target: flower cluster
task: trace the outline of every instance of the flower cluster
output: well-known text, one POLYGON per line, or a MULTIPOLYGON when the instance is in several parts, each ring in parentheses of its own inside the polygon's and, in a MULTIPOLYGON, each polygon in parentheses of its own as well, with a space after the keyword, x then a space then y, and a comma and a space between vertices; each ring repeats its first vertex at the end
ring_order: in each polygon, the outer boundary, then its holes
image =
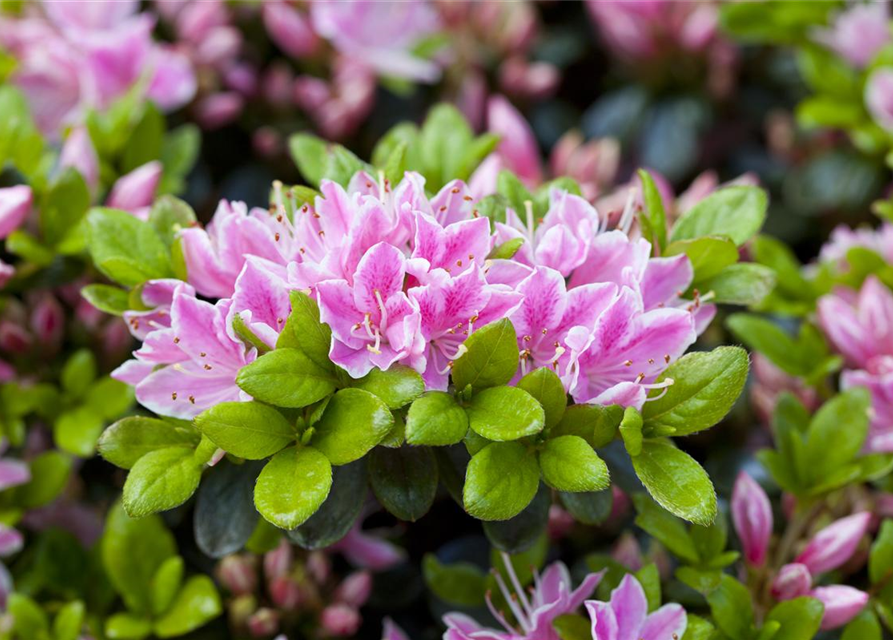
POLYGON ((360 171, 346 188, 325 180, 315 201, 295 206, 292 220, 285 202, 292 192, 279 190, 277 203, 270 210, 248 209, 240 203, 222 202, 208 228, 185 229, 179 234, 189 282, 155 281, 142 291, 144 302, 155 309, 147 317, 129 316, 130 328, 144 344, 114 376, 135 386, 140 403, 161 414, 189 418, 220 402, 245 398, 234 382, 240 368, 257 358, 257 346, 244 342, 234 327, 235 317, 268 348, 273 348, 290 312, 289 290, 308 291, 319 303, 321 320, 332 329, 331 360, 354 378, 401 363, 421 373, 428 389, 447 390, 451 366, 465 353, 464 341, 477 329, 506 316, 514 323, 522 353, 519 376, 542 365, 554 369, 576 401, 641 407, 655 380, 668 365, 682 355, 713 317, 713 306, 682 297, 694 275, 686 255, 654 259, 649 242, 626 233, 633 213, 630 206, 619 230, 607 230, 605 221, 584 198, 553 190, 545 216, 535 221, 531 203, 524 212, 506 211, 506 221, 494 224, 479 214, 468 186, 454 180, 429 199, 421 176, 410 172, 396 186, 360 171), (513 258, 489 258, 495 247, 521 242, 513 258), (213 304, 196 297, 195 293, 220 299, 213 304))

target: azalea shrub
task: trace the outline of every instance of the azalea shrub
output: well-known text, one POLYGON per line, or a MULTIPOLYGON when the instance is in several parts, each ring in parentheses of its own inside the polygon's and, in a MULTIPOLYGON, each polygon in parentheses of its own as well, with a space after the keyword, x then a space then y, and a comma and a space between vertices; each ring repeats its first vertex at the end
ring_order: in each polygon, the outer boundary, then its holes
POLYGON ((881 640, 893 633, 893 237, 885 74, 890 45, 889 17, 883 4, 668 2, 430 2, 0 1, 0 639, 26 640, 381 638, 385 640, 881 640))

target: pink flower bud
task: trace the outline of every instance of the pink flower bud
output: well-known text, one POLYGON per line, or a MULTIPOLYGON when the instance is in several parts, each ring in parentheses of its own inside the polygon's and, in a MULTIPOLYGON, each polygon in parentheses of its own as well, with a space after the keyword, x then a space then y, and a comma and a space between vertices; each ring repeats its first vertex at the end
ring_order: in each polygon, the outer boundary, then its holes
POLYGON ((629 532, 624 532, 617 541, 611 553, 611 557, 626 568, 632 571, 638 571, 643 566, 643 557, 641 548, 637 540, 633 534, 629 532))
POLYGON ((548 535, 550 540, 557 541, 563 539, 569 532, 575 523, 574 517, 558 505, 552 505, 549 510, 548 525, 548 535))
POLYGON ((743 549, 745 559, 750 565, 761 566, 765 561, 773 526, 773 517, 770 502, 764 490, 746 472, 740 472, 734 487, 731 504, 732 520, 743 549))
POLYGON ((262 638, 271 636, 277 632, 279 628, 279 613, 269 608, 261 608, 249 617, 247 624, 249 632, 254 638, 262 638))
POLYGON ((287 54, 295 58, 302 58, 313 54, 318 47, 320 41, 310 24, 309 18, 284 2, 276 0, 270 0, 263 4, 262 15, 264 24, 272 40, 287 54))
POLYGON ((32 346, 33 340, 30 334, 21 326, 12 322, 6 321, 0 322, 0 351, 4 351, 8 353, 19 354, 26 352, 32 346))
POLYGON ((315 551, 310 553, 306 561, 306 568, 309 573, 315 582, 319 584, 323 583, 327 581, 331 572, 331 567, 330 562, 326 554, 320 551, 315 551))
POLYGON ((869 512, 862 512, 836 521, 816 534, 795 561, 805 565, 814 576, 837 568, 847 561, 853 554, 865 533, 871 517, 869 512))
POLYGON ((288 576, 284 575, 269 580, 268 587, 271 599, 279 610, 290 611, 295 610, 304 599, 304 593, 298 583, 288 576))
POLYGON ((291 570, 293 559, 293 549, 286 539, 282 539, 276 549, 265 554, 263 562, 265 577, 269 580, 285 575, 291 570))
POLYGON ((531 128, 517 109, 504 96, 493 96, 488 103, 488 130, 501 136, 498 150, 508 168, 527 184, 536 186, 542 179, 539 148, 531 128))
POLYGON ((367 571, 359 571, 348 575, 336 589, 334 595, 334 600, 338 602, 359 608, 365 604, 371 594, 372 586, 372 575, 367 571))
POLYGON ((234 27, 226 26, 214 27, 198 45, 195 54, 197 61, 203 64, 222 69, 234 61, 239 54, 243 43, 242 33, 234 27))
POLYGON ((772 583, 771 588, 771 594, 776 600, 783 601, 788 600, 805 595, 810 589, 812 581, 812 577, 809 571, 804 565, 795 563, 785 565, 781 568, 772 583))
POLYGON ((346 637, 354 635, 357 631, 362 621, 361 617, 357 610, 347 605, 341 604, 334 604, 326 607, 322 612, 320 618, 320 624, 323 631, 329 635, 337 637, 346 637))
POLYGON ((12 265, 8 264, 1 260, 0 261, 0 289, 2 289, 6 284, 15 274, 15 269, 12 265))
POLYGON ((0 188, 0 239, 5 238, 22 224, 30 211, 32 203, 32 192, 29 186, 20 185, 15 187, 0 188))
POLYGON ((406 634, 391 618, 387 617, 383 621, 383 625, 382 640, 410 640, 406 634))
POLYGON ((825 607, 821 625, 821 630, 828 630, 837 628, 846 624, 862 611, 869 599, 869 595, 862 591, 846 585, 832 585, 824 587, 818 587, 812 590, 809 595, 821 601, 825 607))
POLYGON ((536 99, 541 99, 547 97, 554 92, 560 81, 560 73, 554 65, 544 62, 537 62, 531 63, 519 56, 515 56, 505 61, 500 68, 500 85, 508 94, 536 99))
POLYGON ((86 127, 76 127, 69 135, 65 142, 60 155, 59 166, 63 168, 72 167, 80 173, 91 191, 97 187, 99 180, 99 163, 95 148, 86 127))
POLYGON ((235 120, 242 112, 245 103, 241 96, 233 92, 220 92, 201 99, 196 106, 196 118, 203 128, 210 130, 217 129, 235 120))
POLYGON ((221 583, 228 591, 235 595, 249 594, 255 591, 257 584, 256 570, 253 563, 247 557, 236 555, 231 555, 223 558, 218 567, 218 576, 221 583))
POLYGON ((177 0, 176 4, 180 5, 180 9, 176 16, 176 26, 178 35, 183 39, 195 43, 200 43, 209 33, 213 28, 226 25, 229 21, 228 10, 223 0, 206 0, 202 2, 182 3, 177 0))
POLYGON ((60 304, 52 294, 47 293, 41 296, 33 308, 29 322, 31 332, 45 345, 55 345, 61 340, 64 329, 64 312, 60 304))
POLYGON ((143 219, 147 214, 146 209, 151 205, 163 171, 163 167, 159 161, 152 161, 141 166, 118 179, 113 186, 106 203, 109 207, 125 210, 143 219))

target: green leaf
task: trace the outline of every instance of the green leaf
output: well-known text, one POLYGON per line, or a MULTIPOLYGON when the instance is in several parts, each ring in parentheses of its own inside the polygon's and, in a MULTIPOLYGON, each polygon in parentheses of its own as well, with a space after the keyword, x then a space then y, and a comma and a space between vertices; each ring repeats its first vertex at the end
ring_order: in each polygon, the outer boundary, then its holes
POLYGON ((96 284, 92 284, 86 286, 81 289, 81 295, 92 305, 105 313, 119 316, 129 309, 129 299, 128 292, 122 289, 110 285, 96 284))
POLYGON ((870 583, 874 585, 889 577, 893 572, 893 520, 885 519, 882 523, 878 534, 874 542, 871 547, 868 565, 870 583))
POLYGON ((560 379, 555 372, 547 368, 542 367, 526 375, 517 383, 517 387, 522 389, 535 398, 543 407, 545 414, 545 428, 548 430, 555 426, 563 418, 567 405, 567 395, 560 379))
POLYGON ((865 610, 853 619, 844 629, 841 640, 882 640, 882 632, 880 624, 874 612, 870 610, 865 610))
POLYGON ((160 158, 165 126, 164 118, 159 111, 152 103, 145 105, 142 116, 132 129, 123 149, 121 164, 122 172, 127 173, 149 162, 160 158))
MULTIPOLYGON (((491 552, 491 564, 497 567, 503 563, 496 552, 504 552, 514 556, 513 564, 518 565, 516 561, 522 559, 519 554, 527 555, 536 554, 538 549, 542 547, 544 556, 547 545, 547 529, 549 522, 549 511, 551 504, 551 490, 540 483, 535 495, 528 505, 517 514, 507 520, 483 522, 483 530, 492 547, 491 552)), ((519 570, 529 572, 530 563, 521 563, 519 570)))
POLYGON ((320 549, 330 546, 345 536, 357 520, 366 501, 367 492, 367 479, 364 461, 358 461, 347 465, 335 467, 333 471, 332 487, 328 497, 317 512, 298 528, 285 534, 290 539, 305 549, 320 549))
POLYGON ((180 589, 183 580, 185 568, 183 558, 174 555, 163 562, 153 577, 151 584, 152 614, 158 616, 165 612, 171 605, 180 589))
POLYGON ((507 200, 507 203, 521 219, 525 219, 527 204, 529 201, 533 207, 533 196, 519 178, 513 172, 506 170, 502 170, 497 177, 497 192, 507 200))
POLYGON ((63 367, 60 379, 63 389, 68 393, 75 397, 83 395, 89 385, 96 377, 97 373, 95 357, 89 349, 80 349, 70 356, 63 367))
POLYGON ((49 622, 46 615, 39 605, 30 598, 22 594, 16 593, 11 593, 8 599, 7 610, 12 619, 12 628, 20 638, 32 638, 36 640, 49 639, 49 622))
POLYGON ((326 500, 332 486, 332 470, 330 462, 323 453, 311 447, 290 447, 275 455, 262 470, 255 485, 254 500, 256 508, 265 519, 278 527, 289 530, 294 529, 309 519, 326 500))
POLYGON ((780 628, 772 640, 811 640, 819 630, 824 610, 824 606, 819 600, 808 597, 801 597, 777 604, 768 614, 767 623, 774 621, 780 623, 780 628))
POLYGON ((235 380, 238 386, 258 401, 286 408, 301 408, 317 402, 334 392, 338 381, 330 368, 321 368, 301 350, 292 348, 280 348, 265 354, 240 369, 235 380))
POLYGON ((468 466, 463 494, 463 502, 468 513, 481 520, 506 520, 518 514, 530 503, 537 491, 539 483, 539 468, 534 454, 521 444, 513 442, 497 442, 486 446, 472 458, 468 466))
POLYGON ((775 273, 767 267, 752 263, 742 263, 729 266, 715 276, 700 282, 698 286, 707 291, 712 291, 715 295, 715 302, 720 303, 743 305, 755 305, 764 299, 773 289, 775 285, 775 273))
POLYGON ((408 142, 398 142, 391 151, 387 160, 381 168, 384 170, 385 178, 393 185, 398 184, 402 179, 407 168, 407 152, 409 147, 408 142))
POLYGON ((635 524, 662 544, 675 555, 686 562, 695 563, 699 562, 699 554, 691 535, 682 521, 657 505, 654 501, 644 494, 634 494, 633 499, 637 513, 635 524))
POLYGON ((333 465, 343 465, 362 457, 387 436, 394 424, 393 416, 385 403, 376 396, 366 391, 351 388, 338 391, 329 402, 315 428, 311 443, 329 459, 333 465))
POLYGON ((63 605, 53 622, 53 632, 54 640, 78 640, 84 623, 85 613, 85 606, 82 601, 76 600, 63 605))
POLYGON ((871 402, 868 391, 863 388, 853 388, 839 394, 827 402, 818 410, 810 423, 805 443, 805 469, 813 483, 825 478, 831 473, 851 461, 860 451, 867 436, 869 427, 868 414, 871 402))
POLYGON ((294 442, 296 435, 294 427, 275 409, 256 402, 225 402, 217 405, 205 411, 195 418, 195 426, 219 447, 232 454, 247 459, 262 459, 274 454, 294 442))
POLYGON ((734 578, 728 575, 723 575, 719 587, 707 596, 713 619, 722 631, 733 640, 751 640, 755 631, 753 607, 749 590, 734 578))
POLYGON ((821 348, 822 344, 815 345, 805 332, 808 325, 801 325, 801 339, 796 341, 775 323, 759 316, 742 313, 737 313, 729 316, 726 323, 733 335, 744 343, 748 348, 765 356, 775 365, 790 375, 807 377, 826 355, 821 348))
POLYGON ((428 391, 413 402, 407 413, 405 429, 406 441, 413 445, 445 446, 461 442, 468 430, 468 419, 465 410, 459 405, 451 394, 439 391, 428 391))
POLYGON ((580 523, 592 526, 602 524, 610 515, 613 505, 613 493, 609 490, 594 492, 582 492, 576 493, 560 492, 560 499, 566 510, 580 523))
POLYGON ((192 208, 185 202, 171 195, 165 195, 157 199, 150 209, 149 221, 167 247, 171 247, 180 230, 193 226, 196 222, 196 216, 192 208))
POLYGON ((130 610, 138 614, 150 614, 152 606, 151 581, 163 563, 177 553, 173 537, 160 518, 154 515, 139 519, 133 519, 128 516, 119 502, 109 512, 101 544, 101 554, 103 566, 111 582, 130 610))
POLYGON ((810 283, 804 278, 800 271, 801 265, 791 249, 782 242, 770 236, 760 235, 753 241, 753 252, 755 261, 770 268, 775 272, 777 286, 782 289, 788 294, 801 298, 812 298, 812 289, 810 283))
POLYGON ((126 212, 107 208, 95 208, 87 215, 88 235, 88 246, 96 267, 107 276, 123 285, 134 286, 151 279, 168 277, 171 273, 170 252, 151 225, 126 212))
POLYGON ((544 447, 539 453, 539 462, 544 481, 551 487, 560 491, 575 492, 588 492, 601 491, 610 485, 608 468, 586 441, 576 436, 568 435, 547 440, 544 447))
POLYGON ((507 384, 517 372, 520 360, 517 338, 514 328, 508 319, 502 319, 476 330, 464 343, 467 352, 455 361, 452 368, 452 377, 456 388, 460 390, 470 384, 475 391, 482 389, 507 384))
POLYGON ((149 636, 152 632, 152 622, 147 618, 128 613, 116 613, 107 618, 105 622, 105 634, 111 640, 141 640, 149 636))
POLYGON ((671 379, 675 381, 658 397, 656 393, 644 406, 642 412, 646 433, 672 429, 674 436, 686 435, 707 429, 719 422, 729 412, 742 391, 748 375, 749 365, 747 352, 738 347, 720 347, 708 352, 695 352, 687 354, 669 366, 657 381, 671 379))
POLYGON ((191 497, 197 488, 201 478, 201 467, 194 461, 192 450, 184 447, 172 447, 151 452, 144 455, 135 463, 129 473, 123 489, 123 504, 128 514, 133 517, 140 517, 160 511, 171 509, 182 504, 191 497))
POLYGON ((426 553, 422 560, 422 571, 426 584, 435 595, 446 603, 457 606, 473 607, 480 606, 485 602, 486 580, 485 574, 473 564, 465 562, 452 563, 448 565, 442 564, 433 553, 426 553))
POLYGON ((87 458, 93 455, 97 441, 103 429, 104 418, 95 412, 91 407, 85 405, 63 413, 58 417, 54 425, 54 439, 59 449, 80 457, 87 458))
POLYGON ((160 159, 164 168, 164 173, 158 188, 158 193, 181 193, 184 189, 184 179, 193 167, 200 151, 201 143, 201 133, 196 125, 190 124, 184 124, 168 132, 164 137, 162 145, 160 159))
POLYGON ((698 524, 707 525, 713 523, 717 510, 716 495, 712 484, 706 472, 692 457, 665 441, 645 441, 641 454, 632 460, 636 473, 648 491, 660 505, 675 515, 698 524))
POLYGON ((627 407, 624 412, 622 421, 619 427, 619 431, 625 447, 630 456, 637 456, 641 453, 643 444, 643 420, 641 415, 635 407, 627 407))
POLYGON ((662 598, 661 593, 661 579, 656 565, 653 562, 644 566, 634 574, 644 591, 648 602, 648 611, 652 612, 660 607, 662 598))
POLYGON ((664 256, 672 256, 685 253, 691 262, 694 273, 693 283, 700 283, 718 275, 727 267, 736 263, 739 258, 739 252, 734 242, 723 236, 707 236, 696 239, 676 241, 670 244, 666 249, 664 256))
POLYGON ((608 445, 617 435, 619 426, 624 416, 624 409, 616 405, 606 406, 582 404, 568 407, 561 421, 550 432, 550 436, 555 437, 562 435, 577 435, 588 441, 595 449, 608 445))
POLYGON ((643 198, 652 235, 650 239, 653 245, 662 250, 667 244, 667 237, 666 214, 660 193, 654 180, 650 173, 643 169, 639 169, 638 174, 641 181, 643 198))
POLYGON ((434 106, 429 112, 421 129, 418 144, 422 171, 427 180, 427 188, 436 191, 453 179, 458 177, 469 148, 473 140, 473 132, 461 113, 451 105, 442 103, 434 106))
POLYGON ((254 488, 263 462, 245 462, 238 464, 223 459, 205 473, 197 495, 193 518, 193 532, 197 546, 206 555, 213 558, 220 558, 239 551, 245 546, 257 528, 259 516, 254 505, 254 488))
POLYGON ((321 368, 335 372, 335 368, 329 358, 329 351, 331 340, 331 331, 328 326, 320 322, 319 310, 316 301, 300 291, 291 291, 290 296, 292 311, 281 333, 276 345, 277 349, 282 348, 293 348, 301 351, 321 368))
POLYGON ((715 629, 711 624, 702 618, 688 613, 686 631, 682 640, 710 640, 714 637, 715 629))
POLYGON ((430 449, 417 447, 404 447, 393 449, 378 447, 371 453, 368 467, 371 486, 378 500, 386 510, 401 520, 414 522, 427 513, 433 503, 437 488, 438 478, 436 461, 430 449))
POLYGON ((590 619, 578 614, 564 614, 555 618, 552 622, 553 628, 561 640, 591 640, 592 636, 591 628, 592 624, 590 619))
POLYGON ((328 153, 327 143, 314 135, 299 133, 290 137, 288 143, 291 156, 307 183, 313 186, 318 187, 325 173, 328 153))
POLYGON ((194 576, 188 580, 178 595, 169 611, 154 623, 154 633, 160 638, 166 638, 184 635, 203 626, 221 614, 223 610, 221 600, 212 580, 207 575, 194 576))
POLYGON ((337 144, 330 147, 328 154, 325 172, 323 178, 334 181, 344 187, 347 187, 350 180, 357 172, 364 170, 371 169, 368 165, 359 159, 353 152, 342 146, 337 144))
POLYGON ((495 246, 487 257, 489 259, 512 259, 525 242, 524 238, 515 238, 495 246))
POLYGON ((46 244, 54 246, 59 244, 74 231, 86 214, 91 202, 90 192, 81 174, 72 167, 68 167, 52 182, 41 200, 40 213, 40 228, 41 236, 46 244))
POLYGON ((20 91, 11 85, 0 87, 0 113, 4 114, 0 127, 0 169, 9 163, 27 176, 31 176, 39 170, 44 148, 44 143, 32 117, 28 102, 20 91))
POLYGON ((413 401, 425 391, 425 384, 420 374, 413 369, 403 365, 393 365, 386 371, 374 368, 367 375, 353 383, 354 387, 370 392, 382 399, 390 409, 399 409, 413 401))
POLYGON ((468 419, 470 428, 483 437, 493 441, 509 441, 536 434, 543 430, 545 416, 543 408, 528 392, 516 387, 491 387, 476 394, 467 408, 468 419))
POLYGON ((671 234, 671 241, 695 239, 706 236, 729 236, 736 245, 741 246, 759 231, 765 219, 768 202, 766 192, 759 188, 750 186, 731 186, 720 189, 698 203, 682 215, 674 225, 671 234))
POLYGON ((69 456, 57 451, 48 451, 39 455, 30 462, 31 481, 14 489, 15 504, 25 509, 33 509, 50 503, 63 491, 68 481, 72 466, 72 460, 69 456))
POLYGON ((182 447, 194 449, 200 439, 198 432, 189 425, 185 426, 157 419, 142 417, 127 417, 113 424, 104 431, 98 442, 99 453, 107 461, 121 468, 130 469, 143 455, 156 450, 174 447, 182 447))

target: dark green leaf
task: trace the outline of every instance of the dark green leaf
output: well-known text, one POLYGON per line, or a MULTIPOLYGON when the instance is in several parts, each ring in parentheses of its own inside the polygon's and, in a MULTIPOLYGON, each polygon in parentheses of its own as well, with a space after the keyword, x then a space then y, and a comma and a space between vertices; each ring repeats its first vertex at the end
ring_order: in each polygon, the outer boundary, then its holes
POLYGON ((362 510, 367 494, 367 479, 364 461, 358 461, 350 464, 333 468, 332 486, 328 497, 316 513, 297 529, 287 532, 287 537, 305 549, 319 549, 332 545, 347 534, 362 510))
POLYGON ((404 521, 416 521, 428 511, 433 503, 437 488, 438 479, 436 462, 430 449, 422 447, 404 447, 393 449, 378 447, 371 453, 368 468, 371 487, 379 501, 391 514, 404 521))
POLYGON ((258 515, 253 503, 253 490, 260 468, 260 463, 233 464, 225 459, 208 471, 198 491, 193 521, 193 527, 196 544, 202 552, 213 558, 221 558, 242 549, 256 527, 258 515))

